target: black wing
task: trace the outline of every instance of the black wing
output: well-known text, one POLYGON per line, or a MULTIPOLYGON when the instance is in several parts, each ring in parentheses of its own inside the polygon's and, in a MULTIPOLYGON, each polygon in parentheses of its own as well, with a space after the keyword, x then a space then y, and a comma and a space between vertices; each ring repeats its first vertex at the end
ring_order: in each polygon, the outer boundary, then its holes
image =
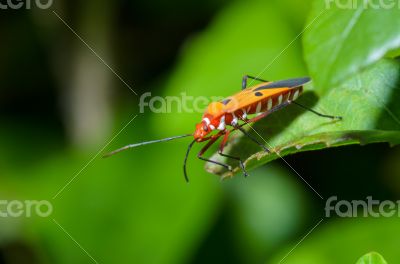
POLYGON ((287 87, 288 88, 294 88, 302 86, 307 83, 311 81, 311 78, 307 77, 302 77, 304 78, 297 78, 279 81, 270 83, 264 86, 259 87, 253 90, 253 91, 257 91, 266 89, 283 88, 287 87))

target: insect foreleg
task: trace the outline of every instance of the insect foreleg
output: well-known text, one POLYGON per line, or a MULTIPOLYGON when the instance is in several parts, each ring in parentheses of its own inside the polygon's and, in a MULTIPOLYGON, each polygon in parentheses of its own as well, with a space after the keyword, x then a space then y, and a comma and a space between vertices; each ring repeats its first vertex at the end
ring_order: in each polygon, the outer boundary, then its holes
POLYGON ((240 167, 242 170, 245 177, 249 176, 248 175, 247 170, 246 172, 245 167, 243 161, 238 157, 228 155, 223 153, 223 151, 227 142, 229 135, 231 131, 227 131, 227 133, 225 134, 223 139, 220 145, 218 153, 222 156, 225 157, 236 160, 239 162, 240 167))
POLYGON ((215 136, 217 137, 212 137, 208 143, 201 149, 197 156, 200 159, 204 161, 209 162, 214 164, 219 165, 226 168, 227 170, 232 171, 232 170, 231 166, 212 160, 208 159, 203 157, 204 153, 208 150, 210 146, 214 144, 215 142, 219 137, 220 136, 215 136))

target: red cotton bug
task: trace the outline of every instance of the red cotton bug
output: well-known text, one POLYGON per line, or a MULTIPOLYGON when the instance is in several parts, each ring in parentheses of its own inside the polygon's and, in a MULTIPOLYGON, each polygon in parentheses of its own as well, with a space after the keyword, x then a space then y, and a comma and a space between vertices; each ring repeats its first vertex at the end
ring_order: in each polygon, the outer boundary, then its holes
POLYGON ((319 116, 341 121, 342 117, 322 114, 316 111, 294 101, 299 97, 302 92, 304 84, 308 83, 311 79, 307 77, 291 79, 273 82, 266 81, 259 78, 247 75, 243 77, 242 86, 242 91, 219 102, 212 102, 207 108, 202 118, 201 122, 197 124, 194 133, 157 140, 128 145, 103 156, 108 157, 125 150, 148 144, 163 142, 186 137, 193 136, 194 140, 189 145, 184 160, 183 168, 185 180, 189 182, 186 169, 187 158, 194 143, 208 141, 208 142, 200 151, 197 156, 201 160, 219 165, 231 171, 231 166, 220 162, 208 159, 203 157, 204 153, 221 137, 223 136, 218 152, 221 156, 238 161, 239 165, 245 176, 249 176, 241 158, 222 153, 232 131, 239 130, 247 137, 258 145, 267 152, 271 152, 267 147, 243 129, 243 125, 256 122, 272 113, 277 111, 290 104, 294 104, 319 116), (262 82, 256 86, 247 87, 247 82, 248 78, 262 82), (249 115, 256 115, 249 119, 249 115))

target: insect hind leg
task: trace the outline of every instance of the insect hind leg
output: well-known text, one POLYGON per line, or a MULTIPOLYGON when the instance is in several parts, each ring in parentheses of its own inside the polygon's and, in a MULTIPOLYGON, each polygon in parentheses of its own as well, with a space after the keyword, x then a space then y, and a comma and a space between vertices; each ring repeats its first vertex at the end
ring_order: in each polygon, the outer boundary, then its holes
POLYGON ((239 130, 247 137, 262 148, 265 149, 263 150, 269 153, 271 152, 264 144, 260 142, 255 138, 251 135, 245 130, 242 127, 239 126, 235 127, 235 128, 239 130))
POLYGON ((323 114, 316 111, 299 103, 294 101, 290 101, 290 103, 294 104, 300 107, 317 115, 321 117, 327 118, 335 120, 341 120, 344 119, 340 116, 336 116, 323 114))
POLYGON ((251 79, 263 82, 268 82, 268 81, 261 79, 257 77, 254 77, 249 75, 245 75, 244 77, 243 75, 242 84, 242 90, 246 89, 247 87, 247 80, 250 79, 251 79))

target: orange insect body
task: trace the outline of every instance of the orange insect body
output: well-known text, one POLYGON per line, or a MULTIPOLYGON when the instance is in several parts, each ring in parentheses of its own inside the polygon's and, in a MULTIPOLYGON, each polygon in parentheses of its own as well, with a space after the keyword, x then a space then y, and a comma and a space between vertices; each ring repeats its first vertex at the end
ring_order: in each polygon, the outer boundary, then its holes
POLYGON ((112 152, 105 156, 110 156, 127 149, 149 144, 163 142, 186 137, 193 136, 194 140, 189 144, 184 161, 183 169, 185 178, 188 181, 186 169, 186 164, 189 153, 194 143, 198 142, 209 141, 200 151, 197 155, 199 159, 225 167, 227 170, 232 171, 231 166, 215 160, 208 159, 203 156, 209 147, 217 141, 220 137, 224 137, 219 148, 218 154, 226 158, 238 161, 239 165, 245 176, 247 176, 244 163, 240 157, 224 153, 223 151, 228 139, 229 135, 232 131, 238 130, 269 153, 270 151, 268 148, 251 135, 242 127, 247 124, 255 122, 280 109, 292 103, 319 116, 332 119, 340 120, 341 117, 322 114, 299 103, 294 102, 302 92, 303 86, 311 80, 307 77, 291 79, 274 82, 269 82, 255 77, 247 76, 243 76, 242 87, 242 91, 221 101, 210 103, 202 117, 202 121, 196 125, 196 129, 194 133, 157 140, 128 145, 112 152), (250 87, 247 87, 247 78, 263 82, 261 84, 250 87), (248 119, 248 115, 256 115, 257 116, 248 119), (213 131, 217 131, 217 133, 211 134, 213 131), (244 122, 239 125, 239 121, 244 122), (228 126, 232 127, 229 130, 228 126))
POLYGON ((302 92, 302 86, 294 88, 285 87, 283 88, 268 88, 268 86, 275 83, 270 82, 266 82, 246 89, 238 93, 219 102, 214 102, 209 105, 202 117, 202 122, 196 125, 196 130, 194 134, 194 139, 199 142, 209 139, 206 136, 215 130, 225 131, 227 125, 235 127, 239 120, 246 120, 249 115, 264 113, 278 106, 297 99, 302 92))

